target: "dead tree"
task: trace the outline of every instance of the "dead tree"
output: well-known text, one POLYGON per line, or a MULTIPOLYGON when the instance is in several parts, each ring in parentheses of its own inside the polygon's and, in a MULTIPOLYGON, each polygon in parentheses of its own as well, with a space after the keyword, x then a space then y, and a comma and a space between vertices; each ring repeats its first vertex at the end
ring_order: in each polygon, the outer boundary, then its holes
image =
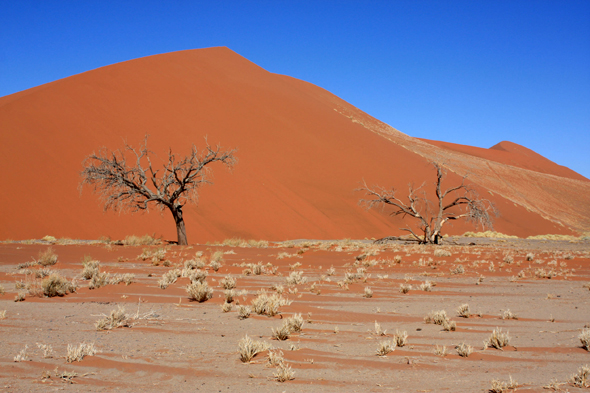
POLYGON ((155 169, 151 162, 155 154, 147 148, 148 135, 146 135, 142 144, 137 150, 126 143, 124 148, 114 151, 102 148, 98 154, 94 153, 87 157, 83 162, 81 187, 85 184, 92 186, 95 193, 99 194, 103 202, 105 210, 124 211, 147 211, 150 204, 155 204, 160 210, 169 209, 175 221, 177 232, 177 241, 179 245, 188 245, 183 213, 183 208, 186 202, 197 202, 199 188, 203 185, 212 183, 208 178, 210 163, 219 162, 231 169, 237 161, 234 154, 237 150, 222 150, 219 145, 214 148, 207 143, 205 148, 200 152, 194 144, 189 154, 181 158, 169 150, 167 160, 160 169, 155 169), (127 157, 132 158, 132 163, 128 166, 127 157))
POLYGON ((418 220, 417 228, 422 232, 418 234, 409 226, 401 229, 410 233, 413 241, 417 241, 421 244, 440 244, 443 236, 441 231, 444 224, 452 220, 465 219, 478 226, 493 228, 493 217, 498 215, 496 208, 489 200, 479 198, 473 189, 465 184, 466 176, 464 176, 460 185, 442 191, 442 181, 445 175, 441 164, 433 162, 437 175, 435 186, 436 201, 434 203, 428 199, 424 190, 424 183, 419 187, 415 189, 410 185, 407 203, 396 197, 396 189, 387 190, 379 187, 372 189, 365 184, 359 191, 365 191, 368 198, 359 201, 369 209, 379 205, 393 207, 392 216, 400 215, 404 218, 408 216, 418 220))

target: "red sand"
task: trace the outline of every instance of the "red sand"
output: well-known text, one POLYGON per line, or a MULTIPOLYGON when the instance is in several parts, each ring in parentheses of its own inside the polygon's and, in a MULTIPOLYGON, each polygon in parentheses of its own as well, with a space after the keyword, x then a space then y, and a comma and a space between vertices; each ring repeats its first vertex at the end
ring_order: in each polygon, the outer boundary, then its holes
MULTIPOLYGON (((469 168, 481 194, 495 201, 502 215, 494 226, 498 231, 522 236, 590 229, 590 181, 517 145, 504 142, 489 150, 438 143, 428 144, 391 129, 328 92, 309 83, 268 72, 226 48, 221 47, 157 55, 108 66, 0 98, 0 183, 6 185, 0 196, 0 239, 38 238, 48 234, 58 237, 85 238, 151 233, 175 240, 175 228, 169 213, 127 214, 103 213, 97 197, 88 189, 78 192, 82 159, 102 146, 114 149, 121 147, 123 139, 136 146, 145 134, 150 134, 150 148, 162 156, 170 146, 177 153, 187 152, 191 144, 203 146, 206 134, 212 144, 238 148, 239 163, 231 174, 220 167, 213 168, 215 185, 202 188, 200 204, 185 207, 189 242, 202 242, 233 237, 279 240, 293 238, 363 238, 400 234, 400 222, 379 211, 366 211, 357 204, 362 195, 355 191, 361 181, 406 190, 408 183, 433 182, 435 173, 427 163, 435 157, 443 158, 451 170, 461 175, 469 168), (459 158, 448 153, 452 150, 463 152, 459 158)), ((474 229, 470 225, 456 224, 447 232, 458 233, 474 229)), ((461 178, 450 172, 447 184, 454 184, 461 178)))

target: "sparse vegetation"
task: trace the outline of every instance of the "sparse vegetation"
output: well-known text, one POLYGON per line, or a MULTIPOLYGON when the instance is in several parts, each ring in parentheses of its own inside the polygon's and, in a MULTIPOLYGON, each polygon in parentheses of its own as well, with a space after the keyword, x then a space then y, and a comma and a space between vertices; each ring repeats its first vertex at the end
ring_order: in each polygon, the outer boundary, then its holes
POLYGON ((518 382, 516 382, 510 375, 508 383, 506 382, 498 380, 492 380, 491 384, 491 388, 487 391, 490 393, 502 393, 509 389, 514 390, 518 387, 518 382))
POLYGON ((206 281, 204 282, 194 282, 186 287, 186 289, 189 299, 195 301, 199 302, 203 302, 208 300, 212 298, 213 294, 213 290, 209 287, 206 281))
POLYGON ((27 351, 28 347, 26 344, 24 348, 14 357, 14 362, 19 362, 28 361, 30 360, 28 356, 27 355, 27 351))
POLYGON ((403 294, 407 294, 412 288, 412 286, 411 285, 406 283, 402 283, 399 288, 399 292, 403 294))
POLYGON ((407 339, 408 335, 406 331, 402 331, 396 330, 396 331, 393 336, 392 341, 396 347, 401 347, 405 346, 407 339))
POLYGON ((391 341, 384 341, 380 342, 379 346, 376 352, 378 356, 385 356, 389 353, 395 350, 396 345, 391 341))
POLYGON ((505 319, 504 320, 508 319, 512 319, 517 320, 518 318, 519 317, 508 309, 506 310, 504 310, 501 315, 501 319, 505 319))
POLYGON ((238 351, 240 356, 240 360, 244 363, 250 362, 257 354, 270 348, 269 344, 262 342, 253 340, 247 335, 239 341, 238 347, 238 351))
POLYGON ((588 351, 590 351, 590 329, 583 329, 581 333, 578 337, 581 342, 583 348, 587 350, 588 351))
POLYGON ((103 330, 109 330, 120 327, 131 327, 132 325, 131 321, 129 317, 125 312, 125 309, 119 306, 116 310, 112 310, 108 316, 106 315, 95 323, 96 330, 100 331, 103 330))
POLYGON ((442 356, 443 357, 447 355, 447 348, 446 346, 442 346, 436 345, 433 351, 434 354, 438 356, 442 356))
POLYGON ((456 350, 458 355, 462 357, 468 357, 473 351, 473 347, 464 343, 459 344, 461 345, 456 346, 456 350))
POLYGON ((66 362, 71 363, 75 361, 81 361, 86 356, 93 356, 99 351, 95 348, 94 343, 82 343, 77 346, 68 344, 66 357, 66 362))
POLYGON ((58 261, 58 255, 54 253, 52 248, 51 247, 49 248, 43 252, 39 252, 39 257, 37 261, 38 264, 42 266, 48 266, 55 265, 58 261))
POLYGON ((37 347, 43 352, 43 358, 52 358, 53 350, 52 346, 47 344, 37 343, 37 347))
POLYGON ((457 313, 459 317, 468 318, 472 315, 471 314, 470 309, 468 304, 463 304, 457 309, 457 313))
POLYGON ((590 366, 586 365, 581 367, 580 368, 577 373, 572 375, 570 378, 570 383, 577 387, 584 388, 589 388, 590 386, 590 366))
POLYGON ((276 371, 273 375, 275 379, 279 382, 284 382, 295 379, 294 378, 294 372, 291 368, 290 366, 283 362, 276 367, 276 371))
POLYGON ((493 331, 491 335, 488 339, 484 341, 484 349, 491 346, 492 347, 500 350, 504 347, 508 345, 510 341, 509 332, 503 332, 501 328, 496 327, 493 331))
POLYGON ((44 279, 43 280, 41 286, 42 286, 43 294, 48 297, 60 296, 64 296, 68 293, 72 293, 76 291, 75 285, 70 281, 62 277, 58 274, 52 274, 44 279))

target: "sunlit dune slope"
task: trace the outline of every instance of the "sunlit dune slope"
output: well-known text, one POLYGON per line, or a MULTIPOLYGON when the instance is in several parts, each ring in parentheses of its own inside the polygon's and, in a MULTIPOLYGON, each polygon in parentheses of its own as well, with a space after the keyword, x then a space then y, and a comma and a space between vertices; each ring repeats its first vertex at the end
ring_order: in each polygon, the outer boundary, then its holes
MULTIPOLYGON (((198 205, 187 205, 185 213, 189 243, 236 237, 276 240, 295 238, 363 238, 400 234, 401 220, 389 217, 386 211, 367 211, 357 204, 363 193, 355 192, 363 178, 367 183, 397 187, 404 196, 409 183, 433 182, 434 173, 429 163, 437 154, 448 156, 449 149, 412 138, 383 124, 319 87, 296 79, 268 72, 230 50, 222 47, 177 52, 137 59, 104 67, 0 98, 0 181, 3 187, 0 197, 0 239, 37 238, 46 235, 75 238, 122 237, 129 234, 153 233, 175 240, 175 229, 170 213, 153 210, 148 214, 130 214, 104 213, 97 197, 87 187, 80 192, 78 186, 84 157, 103 146, 113 149, 121 147, 124 141, 137 146, 145 134, 150 134, 149 147, 163 158, 168 148, 180 153, 188 152, 191 145, 204 146, 204 136, 212 144, 238 148, 239 162, 231 174, 221 167, 213 167, 215 185, 203 187, 198 205)), ((573 172, 553 164, 550 170, 542 170, 471 154, 469 158, 478 161, 471 178, 481 194, 494 201, 502 214, 496 221, 496 230, 521 236, 543 233, 563 233, 588 228, 589 182, 573 172), (503 179, 521 175, 540 176, 540 195, 535 189, 526 195, 511 195, 503 179), (563 195, 572 185, 584 206, 567 208, 563 195), (490 162, 502 166, 503 174, 489 179, 490 162), (544 205, 550 198, 561 215, 546 212, 544 205)), ((449 169, 448 184, 456 184, 464 173, 457 164, 446 159, 449 169)), ((473 227, 456 223, 448 232, 461 233, 473 227)))

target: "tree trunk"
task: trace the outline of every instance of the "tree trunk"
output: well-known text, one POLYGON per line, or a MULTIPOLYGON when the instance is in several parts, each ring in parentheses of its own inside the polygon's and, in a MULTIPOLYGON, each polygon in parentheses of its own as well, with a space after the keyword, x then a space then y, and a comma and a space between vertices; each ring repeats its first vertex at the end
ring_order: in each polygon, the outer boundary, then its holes
POLYGON ((183 217, 182 209, 179 205, 179 207, 172 208, 170 209, 174 218, 176 224, 177 234, 177 245, 188 245, 184 220, 183 217))

